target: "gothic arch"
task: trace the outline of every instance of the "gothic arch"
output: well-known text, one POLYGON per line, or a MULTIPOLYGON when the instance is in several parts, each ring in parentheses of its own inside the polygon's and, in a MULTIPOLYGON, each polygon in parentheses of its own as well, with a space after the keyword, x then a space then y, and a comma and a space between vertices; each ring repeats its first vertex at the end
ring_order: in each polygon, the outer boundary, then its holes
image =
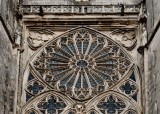
POLYGON ((140 108, 138 103, 134 100, 130 99, 130 97, 121 93, 117 92, 118 91, 109 90, 90 100, 86 105, 87 106, 86 109, 91 110, 89 109, 94 108, 96 109, 101 108, 101 110, 106 110, 105 113, 108 112, 106 111, 110 109, 106 107, 104 109, 103 105, 108 103, 109 105, 108 101, 113 100, 115 100, 114 102, 112 101, 114 105, 115 103, 116 105, 116 101, 119 102, 120 102, 121 105, 126 105, 124 107, 122 106, 123 107, 118 109, 118 108, 115 107, 115 111, 119 112, 117 111, 120 109, 122 112, 122 114, 127 114, 128 110, 129 111, 135 112, 139 114, 142 112, 142 109, 140 108), (100 107, 99 105, 100 103, 100 107), (111 97, 113 98, 110 98, 111 97))
MULTIPOLYGON (((112 101, 117 108, 113 109, 114 114, 123 113, 128 114, 129 110, 134 113, 140 114, 141 110, 141 100, 140 102, 141 92, 139 74, 137 73, 136 66, 133 61, 131 56, 116 42, 109 37, 104 35, 98 31, 92 29, 87 27, 77 27, 77 28, 70 30, 55 38, 49 41, 36 52, 32 57, 28 65, 26 72, 27 77, 24 77, 23 92, 23 98, 25 98, 25 105, 23 109, 23 114, 29 113, 28 111, 32 110, 39 113, 47 114, 52 112, 56 114, 61 112, 65 114, 84 113, 98 113, 103 113, 96 105, 100 102, 99 98, 106 97, 105 101, 106 103, 112 101), (125 105, 129 105, 135 107, 132 109, 126 107, 123 111, 118 109, 123 100, 125 105), (42 107, 38 107, 38 103, 40 103, 42 107), (62 106, 56 108, 56 104, 57 105, 62 106), (50 103, 51 103, 52 108, 50 109, 50 103), (49 109, 51 112, 48 112, 49 109), (68 106, 66 105, 68 102, 68 106)), ((104 113, 110 114, 107 109, 104 113)))

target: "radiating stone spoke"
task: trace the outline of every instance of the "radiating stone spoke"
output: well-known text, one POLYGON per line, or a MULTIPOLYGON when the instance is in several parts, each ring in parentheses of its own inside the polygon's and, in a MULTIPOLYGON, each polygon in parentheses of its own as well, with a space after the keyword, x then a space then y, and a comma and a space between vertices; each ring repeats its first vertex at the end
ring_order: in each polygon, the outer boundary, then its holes
POLYGON ((76 50, 73 42, 71 41, 68 42, 68 47, 69 47, 71 51, 72 49, 73 54, 76 55, 76 50))
POLYGON ((66 85, 67 80, 72 77, 72 76, 74 73, 75 72, 71 71, 69 72, 63 76, 60 80, 61 84, 60 82, 61 85, 66 85))
POLYGON ((71 56, 75 56, 74 55, 67 45, 66 44, 62 44, 61 47, 63 50, 71 56))
POLYGON ((100 44, 98 45, 97 46, 92 52, 90 55, 93 56, 101 51, 102 48, 103 50, 104 44, 100 44))
POLYGON ((97 69, 92 69, 100 75, 98 76, 100 76, 105 80, 111 80, 111 78, 109 74, 105 73, 104 73, 101 71, 97 69))
POLYGON ((61 52, 64 53, 68 58, 72 57, 72 55, 66 51, 66 48, 65 50, 63 46, 62 48, 59 48, 63 51, 61 52))
POLYGON ((100 85, 104 85, 103 79, 98 75, 97 74, 97 73, 92 70, 90 71, 96 82, 100 85))

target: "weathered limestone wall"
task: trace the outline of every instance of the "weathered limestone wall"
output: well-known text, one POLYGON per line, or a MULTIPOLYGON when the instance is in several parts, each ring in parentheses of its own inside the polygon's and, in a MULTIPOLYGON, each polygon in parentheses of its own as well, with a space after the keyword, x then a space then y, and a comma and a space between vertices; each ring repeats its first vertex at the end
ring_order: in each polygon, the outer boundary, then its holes
MULTIPOLYGON (((31 5, 45 5, 43 4, 48 5, 74 5, 76 2, 73 1, 81 1, 79 0, 23 0, 23 4, 28 5, 26 4, 31 5)), ((85 1, 89 1, 88 4, 97 5, 101 5, 112 4, 116 4, 120 3, 125 4, 136 4, 141 2, 143 0, 117 0, 119 1, 115 0, 83 0, 85 1)))
POLYGON ((148 107, 145 108, 148 108, 148 113, 146 114, 159 114, 160 112, 160 82, 160 69, 159 71, 160 65, 160 30, 160 25, 158 25, 158 23, 160 20, 160 1, 158 0, 147 0, 146 2, 147 10, 147 14, 148 18, 147 23, 148 33, 149 39, 153 39, 150 44, 148 50, 148 79, 149 77, 148 82, 145 83, 148 84, 149 88, 145 88, 148 89, 148 98, 146 99, 148 102, 148 107), (154 33, 155 31, 155 35, 154 33), (151 36, 152 34, 152 38, 151 36))
POLYGON ((154 16, 154 28, 160 19, 160 1, 158 0, 153 0, 153 4, 154 16))
POLYGON ((152 31, 157 24, 160 19, 160 1, 158 0, 146 0, 147 14, 147 21, 148 19, 147 24, 148 33, 151 34, 152 31))
POLYGON ((16 29, 16 19, 15 15, 16 5, 18 0, 0 0, 0 114, 13 114, 14 110, 15 99, 16 81, 16 76, 17 70, 16 72, 17 64, 17 48, 13 49, 14 37, 16 29))
POLYGON ((149 67, 148 65, 149 69, 149 79, 148 83, 149 87, 149 98, 147 99, 149 102, 149 114, 159 114, 160 112, 160 82, 159 84, 160 80, 160 69, 159 71, 160 65, 160 50, 159 52, 160 46, 160 38, 159 40, 160 33, 160 29, 159 29, 156 34, 153 41, 152 41, 148 51, 148 57, 149 61, 148 59, 149 67))
POLYGON ((12 109, 13 103, 12 105, 12 100, 11 95, 12 97, 11 85, 12 69, 12 59, 13 61, 12 53, 13 49, 12 51, 12 46, 6 33, 5 29, 4 29, 2 24, 0 21, 0 114, 8 114, 13 111, 12 109))
POLYGON ((1 0, 0 10, 0 14, 5 24, 5 25, 9 31, 11 36, 13 37, 14 35, 14 33, 16 29, 15 28, 15 24, 16 18, 15 17, 17 4, 18 2, 17 1, 19 0, 1 0))

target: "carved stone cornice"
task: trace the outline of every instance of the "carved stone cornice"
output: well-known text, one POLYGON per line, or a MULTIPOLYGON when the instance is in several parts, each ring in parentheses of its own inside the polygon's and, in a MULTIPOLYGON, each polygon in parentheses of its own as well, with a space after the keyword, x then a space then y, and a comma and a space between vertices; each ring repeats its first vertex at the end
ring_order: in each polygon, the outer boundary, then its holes
POLYGON ((43 11, 44 14, 63 14, 61 15, 68 14, 77 14, 75 15, 80 14, 101 14, 99 15, 104 14, 115 15, 124 13, 124 15, 130 14, 135 15, 135 14, 139 14, 141 8, 141 4, 133 5, 127 5, 119 4, 117 5, 23 5, 23 13, 26 14, 38 14, 43 11))

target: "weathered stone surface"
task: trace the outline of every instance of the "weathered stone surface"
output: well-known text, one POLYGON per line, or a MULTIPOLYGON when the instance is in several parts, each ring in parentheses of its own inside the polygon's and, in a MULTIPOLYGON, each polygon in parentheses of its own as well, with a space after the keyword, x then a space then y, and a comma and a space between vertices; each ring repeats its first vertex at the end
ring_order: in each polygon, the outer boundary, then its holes
POLYGON ((160 83, 159 85, 160 79, 160 72, 159 67, 160 69, 160 62, 159 64, 160 58, 160 52, 159 54, 160 44, 159 46, 160 42, 159 38, 160 34, 160 29, 159 29, 154 38, 154 39, 151 44, 149 48, 148 56, 149 58, 149 83, 148 81, 149 85, 149 98, 147 99, 149 103, 149 107, 148 107, 150 112, 148 113, 151 114, 158 114, 158 112, 157 108, 159 108, 160 104, 160 83), (157 103, 157 107, 156 105, 157 103))
POLYGON ((14 51, 12 46, 13 46, 12 44, 14 40, 14 34, 16 30, 16 16, 15 18, 16 11, 15 13, 16 5, 18 0, 0 0, 0 9, 1 7, 0 14, 1 18, 0 19, 0 114, 13 114, 14 109, 14 105, 15 101, 14 102, 15 95, 14 93, 16 89, 16 83, 15 79, 16 73, 16 62, 17 56, 13 56, 14 51))
POLYGON ((146 0, 146 4, 147 14, 147 26, 148 32, 150 35, 152 31, 153 33, 152 29, 154 29, 154 28, 160 19, 160 1, 158 0, 146 0))
POLYGON ((154 26, 156 26, 156 25, 160 19, 160 1, 158 0, 153 0, 154 14, 154 26))
POLYGON ((4 29, 2 24, 0 21, 0 114, 8 114, 10 111, 10 97, 11 85, 12 69, 12 52, 13 52, 11 43, 10 42, 5 30, 4 29))
POLYGON ((11 36, 14 36, 15 28, 15 24, 16 18, 15 17, 16 11, 15 13, 16 9, 17 4, 16 6, 17 3, 17 0, 1 0, 1 4, 0 8, 1 6, 0 14, 5 24, 5 25, 9 31, 11 36))
POLYGON ((159 71, 160 65, 160 50, 159 52, 160 46, 160 38, 159 40, 160 32, 160 25, 157 25, 158 21, 160 21, 160 1, 158 0, 147 0, 146 2, 147 10, 147 14, 148 18, 147 22, 148 36, 152 36, 151 35, 153 36, 148 38, 153 39, 151 42, 150 46, 149 44, 148 55, 148 72, 149 72, 147 77, 149 78, 148 81, 149 82, 145 82, 148 86, 149 87, 144 89, 148 90, 148 98, 146 98, 147 103, 148 101, 148 106, 144 107, 149 111, 145 113, 148 114, 159 114, 160 106, 160 99, 159 101, 160 95, 160 69, 159 71), (154 28, 157 26, 157 29, 154 28), (153 34, 154 32, 155 34, 155 35, 153 34))
MULTIPOLYGON (((77 1, 75 0, 24 0, 23 3, 23 4, 28 5, 72 5, 77 4, 78 0, 77 1)), ((115 4, 136 4, 141 2, 143 0, 117 0, 119 1, 115 0, 87 0, 89 1, 84 0, 84 5, 86 1, 88 4, 96 5, 100 5, 115 4)))

